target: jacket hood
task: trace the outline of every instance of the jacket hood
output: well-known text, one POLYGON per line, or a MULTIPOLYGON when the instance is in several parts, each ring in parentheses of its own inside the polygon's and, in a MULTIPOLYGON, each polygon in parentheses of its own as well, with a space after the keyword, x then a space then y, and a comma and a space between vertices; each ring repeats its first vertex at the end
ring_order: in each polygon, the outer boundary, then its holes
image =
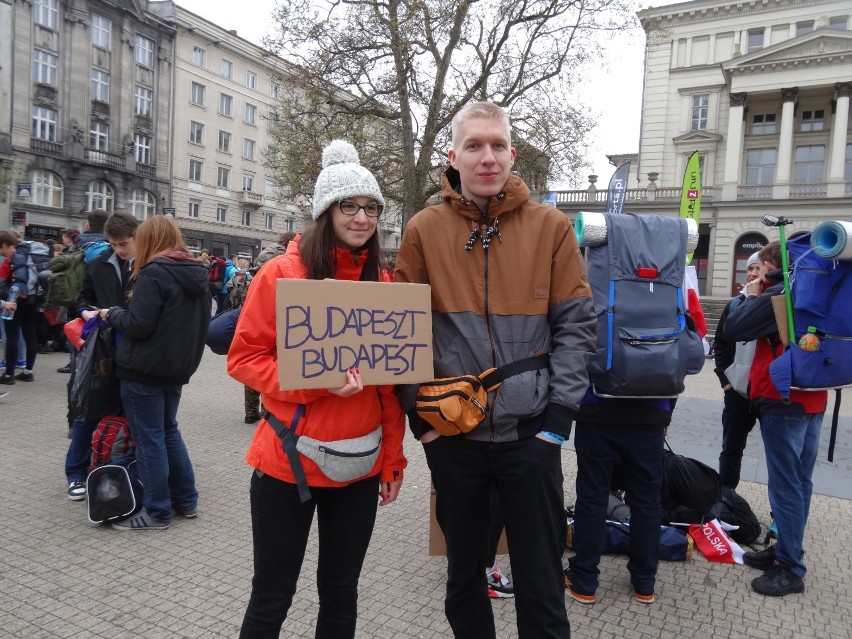
POLYGON ((462 195, 461 176, 455 168, 451 167, 446 170, 442 182, 442 197, 456 212, 477 222, 482 221, 483 215, 487 216, 487 220, 492 223, 496 218, 505 219, 529 200, 529 189, 522 179, 517 176, 512 175, 508 178, 501 191, 495 196, 490 198, 487 211, 481 211, 476 204, 462 195))
POLYGON ((104 235, 100 232, 88 231, 84 231, 75 239, 74 244, 78 247, 82 247, 92 242, 101 241, 105 241, 104 235))
POLYGON ((156 258, 150 263, 144 266, 143 269, 155 264, 164 269, 175 279, 185 294, 191 298, 196 298, 209 293, 208 270, 201 261, 184 252, 173 252, 164 254, 156 258))

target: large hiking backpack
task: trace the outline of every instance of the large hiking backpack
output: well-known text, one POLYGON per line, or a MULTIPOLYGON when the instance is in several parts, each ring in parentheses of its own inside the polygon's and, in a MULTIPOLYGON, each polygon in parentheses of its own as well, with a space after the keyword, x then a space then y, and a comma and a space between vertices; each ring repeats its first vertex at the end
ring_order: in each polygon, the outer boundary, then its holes
POLYGON ((38 275, 47 270, 51 257, 49 247, 41 242, 33 241, 22 241, 18 245, 15 253, 11 259, 12 282, 18 286, 20 290, 19 296, 31 302, 40 302, 44 292, 38 275))
POLYGON ((247 294, 247 290, 250 280, 249 274, 244 271, 236 271, 228 282, 227 287, 226 308, 233 309, 242 306, 245 300, 247 294))
MULTIPOLYGON (((836 222, 819 224, 813 233, 795 237, 786 243, 792 267, 791 284, 795 338, 783 354, 772 362, 769 369, 772 380, 783 400, 789 398, 791 387, 806 389, 835 388, 852 385, 852 291, 852 257, 843 258, 844 252, 820 248, 820 238, 824 237, 825 229, 836 222), (813 325, 821 343, 818 351, 804 351, 796 343, 813 325), (836 257, 825 257, 819 253, 837 253, 836 257)), ((842 243, 851 245, 847 252, 852 251, 852 237, 842 243)))
POLYGON ((211 259, 208 275, 208 281, 211 283, 217 283, 222 284, 224 283, 226 264, 224 260, 220 257, 215 257, 211 259))
POLYGON ((651 215, 580 213, 575 227, 580 245, 585 247, 589 282, 592 289, 597 320, 597 348, 588 369, 594 392, 599 396, 616 397, 673 397, 683 392, 685 375, 699 373, 705 360, 702 341, 686 311, 684 280, 689 231, 688 220, 651 215))
POLYGON ((82 247, 74 247, 69 251, 53 258, 47 266, 50 273, 48 277, 47 302, 53 306, 76 307, 84 282, 87 264, 104 252, 110 246, 103 239, 89 243, 82 247))

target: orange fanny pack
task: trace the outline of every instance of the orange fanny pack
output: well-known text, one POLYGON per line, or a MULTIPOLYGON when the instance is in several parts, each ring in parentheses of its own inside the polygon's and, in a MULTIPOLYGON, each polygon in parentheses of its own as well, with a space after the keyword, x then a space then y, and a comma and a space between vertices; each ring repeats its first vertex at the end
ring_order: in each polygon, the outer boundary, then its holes
POLYGON ((415 409, 419 416, 442 434, 450 436, 471 432, 486 416, 488 393, 498 388, 506 378, 525 372, 549 367, 549 355, 541 354, 496 368, 489 369, 477 376, 466 375, 452 378, 440 378, 420 385, 416 400, 415 409))

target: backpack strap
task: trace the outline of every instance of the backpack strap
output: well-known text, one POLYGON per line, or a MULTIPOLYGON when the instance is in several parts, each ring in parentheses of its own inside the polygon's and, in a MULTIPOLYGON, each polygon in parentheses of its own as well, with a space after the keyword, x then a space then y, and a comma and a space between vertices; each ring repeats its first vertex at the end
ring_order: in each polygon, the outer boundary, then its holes
POLYGON ((484 376, 480 378, 484 388, 489 391, 500 385, 506 378, 525 372, 549 367, 549 354, 544 353, 526 358, 501 366, 484 376))
POLYGON ((300 460, 296 445, 298 437, 295 433, 297 426, 305 411, 305 404, 299 404, 289 427, 283 423, 271 412, 267 412, 267 421, 273 428, 281 441, 283 449, 289 461, 298 490, 301 502, 305 503, 310 500, 311 496, 303 466, 300 460))

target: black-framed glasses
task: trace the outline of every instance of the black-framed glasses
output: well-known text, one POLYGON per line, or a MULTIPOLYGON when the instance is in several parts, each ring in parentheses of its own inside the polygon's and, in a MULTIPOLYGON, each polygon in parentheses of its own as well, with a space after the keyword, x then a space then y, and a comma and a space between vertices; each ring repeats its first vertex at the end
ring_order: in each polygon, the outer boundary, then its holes
POLYGON ((367 216, 373 218, 378 218, 381 214, 384 208, 382 205, 375 203, 369 203, 365 205, 358 204, 357 202, 347 200, 338 201, 338 206, 343 214, 349 216, 356 216, 362 208, 367 216))

